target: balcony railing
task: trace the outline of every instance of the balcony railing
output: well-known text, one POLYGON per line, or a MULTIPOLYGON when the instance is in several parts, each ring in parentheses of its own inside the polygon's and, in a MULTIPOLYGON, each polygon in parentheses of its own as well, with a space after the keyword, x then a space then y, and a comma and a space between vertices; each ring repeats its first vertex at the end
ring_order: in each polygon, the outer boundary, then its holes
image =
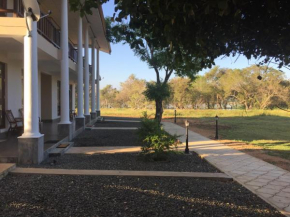
MULTIPOLYGON (((60 49, 60 37, 61 33, 60 28, 56 23, 51 17, 46 17, 38 21, 38 33, 41 35, 52 44, 57 48, 60 49)), ((9 16, 18 17, 24 17, 24 9, 22 4, 22 0, 13 0, 14 4, 13 9, 7 9, 7 0, 0 0, 0 17, 5 17, 9 16)), ((73 45, 70 41, 69 44, 69 57, 72 61, 76 63, 78 54, 77 53, 77 49, 75 49, 73 45)))

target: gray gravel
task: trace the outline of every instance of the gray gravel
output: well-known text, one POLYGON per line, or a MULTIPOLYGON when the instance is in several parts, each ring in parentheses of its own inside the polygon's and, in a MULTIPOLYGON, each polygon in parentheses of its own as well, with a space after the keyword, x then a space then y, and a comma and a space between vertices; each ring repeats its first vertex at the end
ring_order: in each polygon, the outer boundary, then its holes
POLYGON ((189 155, 185 155, 181 154, 177 155, 171 155, 168 162, 145 162, 140 160, 137 153, 123 153, 119 154, 101 154, 91 155, 71 154, 67 154, 61 157, 57 157, 49 158, 40 165, 33 165, 33 167, 47 168, 68 169, 84 169, 107 170, 124 170, 147 171, 165 171, 188 172, 220 172, 216 168, 212 166, 204 160, 200 159, 197 154, 189 155))
POLYGON ((78 176, 26 175, 9 175, 0 181, 0 205, 1 215, 6 217, 15 216, 100 216, 163 216, 167 217, 188 216, 244 216, 283 217, 280 213, 246 189, 234 182, 224 182, 209 180, 203 180, 187 178, 135 177, 78 176))
POLYGON ((143 142, 140 142, 136 133, 136 130, 100 130, 96 129, 98 130, 86 130, 83 132, 73 140, 76 144, 74 146, 78 147, 91 146, 141 146, 143 142))

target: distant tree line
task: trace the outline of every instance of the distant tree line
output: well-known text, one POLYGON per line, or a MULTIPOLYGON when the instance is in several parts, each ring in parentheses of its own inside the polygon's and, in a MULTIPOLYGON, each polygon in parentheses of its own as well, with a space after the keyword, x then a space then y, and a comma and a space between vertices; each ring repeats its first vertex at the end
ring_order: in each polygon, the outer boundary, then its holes
MULTIPOLYGON (((233 69, 221 68, 217 66, 202 76, 199 76, 193 81, 188 78, 175 77, 169 81, 171 96, 164 102, 164 106, 168 108, 179 108, 210 109, 214 108, 225 109, 235 108, 254 109, 262 109, 278 107, 287 108, 290 100, 290 81, 286 79, 283 72, 270 67, 253 65, 249 67, 241 69, 233 69)), ((136 109, 147 108, 155 108, 154 102, 147 100, 143 94, 146 89, 146 80, 138 79, 135 75, 131 75, 125 82, 121 83, 120 91, 110 85, 108 85, 101 90, 101 103, 102 107, 117 108, 126 108, 128 107, 136 109)))

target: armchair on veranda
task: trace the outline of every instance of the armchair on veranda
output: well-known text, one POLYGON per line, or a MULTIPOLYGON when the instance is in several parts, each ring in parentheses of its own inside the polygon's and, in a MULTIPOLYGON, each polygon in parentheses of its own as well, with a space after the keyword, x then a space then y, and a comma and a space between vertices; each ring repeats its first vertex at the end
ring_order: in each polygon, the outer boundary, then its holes
POLYGON ((23 129, 23 118, 15 118, 11 110, 6 110, 5 113, 7 119, 10 125, 8 130, 8 134, 13 131, 16 132, 14 131, 19 131, 23 129))

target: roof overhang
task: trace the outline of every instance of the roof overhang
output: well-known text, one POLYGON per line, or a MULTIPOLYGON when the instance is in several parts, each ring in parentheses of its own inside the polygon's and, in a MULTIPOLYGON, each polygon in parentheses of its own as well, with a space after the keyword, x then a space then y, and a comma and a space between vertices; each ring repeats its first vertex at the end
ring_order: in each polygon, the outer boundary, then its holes
MULTIPOLYGON (((99 7, 92 9, 92 15, 85 15, 83 18, 83 27, 88 23, 90 23, 90 27, 89 32, 91 38, 96 38, 97 42, 96 48, 98 48, 102 51, 106 53, 111 53, 111 48, 109 43, 106 38, 106 26, 102 8, 101 4, 99 7)), ((59 26, 61 22, 61 1, 57 0, 39 0, 40 8, 44 13, 51 9, 52 13, 50 16, 53 20, 56 25, 60 28, 59 26)), ((69 40, 77 47, 78 33, 78 27, 79 13, 74 13, 76 12, 69 11, 68 16, 69 40)), ((90 48, 92 45, 91 40, 90 42, 90 48)))

